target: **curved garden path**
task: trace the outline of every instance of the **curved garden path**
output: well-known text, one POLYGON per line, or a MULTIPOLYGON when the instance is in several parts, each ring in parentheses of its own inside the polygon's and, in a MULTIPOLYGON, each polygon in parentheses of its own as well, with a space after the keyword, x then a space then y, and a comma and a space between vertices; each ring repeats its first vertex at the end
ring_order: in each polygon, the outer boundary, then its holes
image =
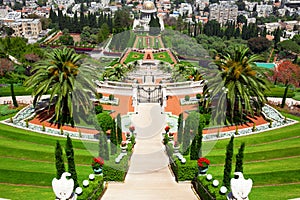
POLYGON ((191 183, 177 183, 171 173, 168 166, 168 158, 164 150, 164 147, 162 143, 162 133, 166 124, 166 115, 161 113, 161 108, 159 104, 140 104, 138 108, 138 113, 132 117, 132 123, 136 128, 137 137, 133 155, 132 154, 129 170, 124 183, 109 183, 108 188, 102 199, 107 200, 117 200, 121 199, 125 200, 127 199, 134 200, 141 199, 145 200, 162 199, 198 199, 191 188, 191 183))

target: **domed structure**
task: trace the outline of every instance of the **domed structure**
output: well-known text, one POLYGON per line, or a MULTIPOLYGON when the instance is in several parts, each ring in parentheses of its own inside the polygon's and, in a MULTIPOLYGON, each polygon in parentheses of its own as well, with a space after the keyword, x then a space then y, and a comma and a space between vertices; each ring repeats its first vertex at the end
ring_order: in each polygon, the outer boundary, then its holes
POLYGON ((143 4, 141 11, 143 13, 152 14, 153 12, 153 14, 157 12, 157 10, 154 4, 154 2, 150 1, 145 1, 143 4))
POLYGON ((143 4, 143 10, 155 10, 155 6, 153 2, 151 1, 145 1, 143 4))
POLYGON ((152 15, 155 19, 157 17, 159 18, 159 22, 162 30, 164 29, 163 21, 162 17, 158 17, 157 14, 157 9, 155 6, 154 2, 149 0, 145 0, 147 1, 144 1, 141 9, 139 19, 135 19, 133 25, 133 30, 138 30, 149 31, 149 23, 152 15))

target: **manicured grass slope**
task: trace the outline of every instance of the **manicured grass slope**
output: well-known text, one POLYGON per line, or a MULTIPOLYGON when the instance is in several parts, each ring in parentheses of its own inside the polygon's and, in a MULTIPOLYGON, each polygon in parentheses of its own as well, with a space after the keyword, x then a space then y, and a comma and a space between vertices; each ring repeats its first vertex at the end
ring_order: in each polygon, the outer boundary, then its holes
MULTIPOLYGON (((54 194, 51 187, 52 180, 56 175, 54 152, 55 148, 56 140, 59 140, 63 148, 65 145, 66 139, 64 138, 44 135, 23 130, 0 124, 0 137, 1 141, 0 146, 0 198, 2 197, 14 199, 47 199, 54 198, 54 194), (44 186, 41 189, 40 186, 44 186)), ((90 165, 92 158, 92 156, 88 150, 87 151, 82 141, 73 139, 73 144, 75 155, 75 159, 78 178, 81 181, 87 178, 92 171, 90 165)), ((65 157, 65 162, 67 161, 65 157)))
MULTIPOLYGON (((255 135, 235 138, 234 147, 233 172, 235 168, 235 157, 242 142, 246 143, 244 159, 244 174, 245 178, 250 178, 254 181, 254 186, 250 194, 249 198, 254 200, 263 199, 284 199, 300 197, 299 189, 300 187, 300 136, 300 123, 294 125, 279 129, 255 135)), ((212 174, 218 180, 222 181, 222 178, 225 160, 226 146, 230 140, 220 140, 215 144, 211 143, 204 143, 204 146, 209 146, 214 145, 213 149, 205 156, 212 162, 208 172, 212 174)), ((299 120, 299 118, 292 117, 295 119, 299 120)))

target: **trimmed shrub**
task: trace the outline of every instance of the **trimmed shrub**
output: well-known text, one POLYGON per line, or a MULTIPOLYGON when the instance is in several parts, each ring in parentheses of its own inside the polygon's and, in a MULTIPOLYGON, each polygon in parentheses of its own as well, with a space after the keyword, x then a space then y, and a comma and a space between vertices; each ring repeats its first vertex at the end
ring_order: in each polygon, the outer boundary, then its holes
POLYGON ((202 200, 209 200, 213 199, 220 200, 227 200, 227 199, 226 195, 221 195, 220 192, 221 184, 217 187, 212 186, 212 181, 210 181, 206 180, 206 176, 199 176, 195 178, 192 183, 196 191, 202 200), (207 192, 208 190, 208 194, 207 192))
POLYGON ((103 176, 105 181, 116 181, 120 182, 124 181, 128 168, 128 156, 125 156, 119 164, 107 164, 109 165, 104 164, 102 169, 103 171, 103 176))
POLYGON ((178 160, 175 161, 175 163, 177 166, 177 177, 178 181, 194 180, 192 179, 197 175, 198 171, 198 167, 196 162, 194 161, 188 160, 187 157, 185 157, 187 160, 185 164, 183 164, 178 160))
POLYGON ((95 113, 98 114, 103 112, 103 107, 100 103, 100 105, 96 105, 95 108, 95 113))
POLYGON ((195 95, 197 96, 196 97, 197 99, 201 99, 201 94, 199 93, 195 95))
POLYGON ((109 95, 109 99, 110 101, 114 100, 114 95, 112 94, 109 95))
POLYGON ((188 95, 186 95, 184 99, 186 100, 184 101, 189 101, 190 100, 190 96, 188 95))
POLYGON ((77 199, 80 200, 88 200, 86 199, 93 200, 98 200, 99 196, 101 196, 102 193, 104 189, 104 184, 103 177, 101 176, 95 176, 95 179, 93 181, 89 181, 89 185, 86 189, 81 183, 81 188, 83 189, 83 193, 82 194, 77 196, 77 199))

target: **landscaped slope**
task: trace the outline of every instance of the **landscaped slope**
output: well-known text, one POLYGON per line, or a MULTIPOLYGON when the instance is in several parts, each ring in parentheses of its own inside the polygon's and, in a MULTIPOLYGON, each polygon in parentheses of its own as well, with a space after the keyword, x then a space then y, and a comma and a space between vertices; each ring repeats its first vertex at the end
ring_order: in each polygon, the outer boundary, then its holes
MULTIPOLYGON (((300 138, 300 123, 294 125, 279 129, 258 134, 244 137, 235 138, 234 147, 234 154, 236 155, 242 142, 246 143, 244 159, 244 175, 246 179, 250 178, 254 181, 254 186, 250 194, 249 198, 253 200, 266 199, 279 199, 277 200, 300 197, 300 189, 300 138)), ((221 182, 224 167, 226 146, 229 140, 219 140, 211 151, 206 156, 211 162, 208 172, 212 174, 217 179, 221 182)), ((235 168, 235 156, 234 156, 233 167, 233 171, 235 168)), ((205 142, 205 146, 209 144, 205 142)))
MULTIPOLYGON (((23 130, 0 124, 0 136, 1 140, 0 147, 0 198, 19 199, 48 199, 50 200, 54 198, 54 194, 51 187, 52 179, 56 176, 54 152, 56 140, 59 140, 62 146, 65 146, 66 139, 64 138, 44 135, 23 130)), ((78 178, 81 181, 87 178, 92 171, 90 165, 92 158, 91 154, 85 148, 84 144, 79 140, 73 140, 73 144, 75 153, 75 159, 78 178)), ((65 157, 65 162, 67 161, 65 157)))

